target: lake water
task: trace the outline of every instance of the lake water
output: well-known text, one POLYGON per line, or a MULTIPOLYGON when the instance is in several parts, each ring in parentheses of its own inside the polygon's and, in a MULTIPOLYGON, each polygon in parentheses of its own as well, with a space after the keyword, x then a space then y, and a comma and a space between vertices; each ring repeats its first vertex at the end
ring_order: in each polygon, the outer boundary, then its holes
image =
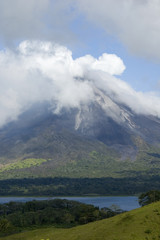
POLYGON ((114 197, 110 196, 101 196, 97 197, 0 197, 0 203, 6 203, 11 201, 20 202, 25 202, 33 200, 40 200, 53 199, 57 198, 64 199, 73 200, 88 204, 93 204, 91 205, 97 206, 101 208, 106 207, 111 207, 112 205, 116 205, 121 209, 129 211, 130 210, 140 207, 138 201, 138 197, 134 196, 118 196, 114 197))

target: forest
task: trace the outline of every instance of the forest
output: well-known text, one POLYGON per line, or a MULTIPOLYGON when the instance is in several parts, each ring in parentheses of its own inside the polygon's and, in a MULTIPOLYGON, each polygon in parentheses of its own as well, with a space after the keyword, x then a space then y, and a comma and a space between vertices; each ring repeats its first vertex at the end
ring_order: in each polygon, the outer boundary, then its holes
POLYGON ((67 228, 83 224, 87 224, 87 223, 111 217, 123 212, 123 211, 119 209, 114 210, 107 208, 100 209, 91 205, 84 204, 79 202, 62 199, 56 199, 52 200, 48 200, 38 201, 34 200, 26 203, 11 202, 3 204, 0 204, 0 236, 2 236, 18 232, 23 231, 30 228, 34 229, 44 227, 52 226, 64 228, 67 228))
POLYGON ((150 190, 151 189, 160 189, 160 176, 136 176, 138 177, 126 178, 59 178, 32 178, 16 179, 0 180, 0 196, 59 196, 74 196, 97 195, 137 195, 150 190))

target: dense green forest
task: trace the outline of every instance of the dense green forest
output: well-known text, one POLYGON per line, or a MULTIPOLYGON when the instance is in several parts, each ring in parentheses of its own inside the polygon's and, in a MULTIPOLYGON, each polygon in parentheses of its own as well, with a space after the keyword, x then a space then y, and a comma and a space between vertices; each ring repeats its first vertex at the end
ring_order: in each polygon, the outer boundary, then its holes
POLYGON ((10 233, 18 232, 30 227, 35 228, 44 227, 53 225, 57 227, 62 227, 66 228, 91 222, 114 216, 122 212, 122 210, 112 210, 108 208, 104 208, 100 210, 98 207, 94 207, 93 205, 89 205, 74 201, 71 201, 63 199, 55 199, 53 200, 48 200, 38 201, 34 200, 29 202, 24 203, 12 202, 0 205, 0 236, 7 234, 12 234, 10 233))
POLYGON ((149 191, 151 189, 160 189, 160 176, 151 176, 153 177, 139 176, 141 177, 125 178, 42 178, 18 179, 0 180, 0 196, 70 196, 91 195, 134 195, 149 191))

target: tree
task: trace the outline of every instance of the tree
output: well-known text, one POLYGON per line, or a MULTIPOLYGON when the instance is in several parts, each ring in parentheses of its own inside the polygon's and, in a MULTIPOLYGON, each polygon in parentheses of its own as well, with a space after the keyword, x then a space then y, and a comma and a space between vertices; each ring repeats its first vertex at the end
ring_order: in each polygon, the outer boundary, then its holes
POLYGON ((151 191, 144 193, 142 193, 139 197, 139 203, 142 207, 143 206, 147 205, 153 202, 159 201, 160 199, 160 191, 156 190, 151 190, 151 191))
POLYGON ((14 227, 12 225, 7 219, 3 218, 4 219, 0 219, 0 233, 8 232, 14 227))

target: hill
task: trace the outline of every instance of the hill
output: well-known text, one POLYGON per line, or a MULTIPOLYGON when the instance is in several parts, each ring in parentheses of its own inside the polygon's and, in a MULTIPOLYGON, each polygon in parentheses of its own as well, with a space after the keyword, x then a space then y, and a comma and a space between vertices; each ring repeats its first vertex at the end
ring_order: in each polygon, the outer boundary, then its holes
POLYGON ((156 240, 160 239, 160 202, 157 202, 144 207, 121 214, 111 218, 80 226, 69 229, 58 229, 53 227, 35 230, 13 235, 6 237, 0 238, 0 239, 5 240, 38 240, 42 239, 59 240, 115 240, 156 240))

